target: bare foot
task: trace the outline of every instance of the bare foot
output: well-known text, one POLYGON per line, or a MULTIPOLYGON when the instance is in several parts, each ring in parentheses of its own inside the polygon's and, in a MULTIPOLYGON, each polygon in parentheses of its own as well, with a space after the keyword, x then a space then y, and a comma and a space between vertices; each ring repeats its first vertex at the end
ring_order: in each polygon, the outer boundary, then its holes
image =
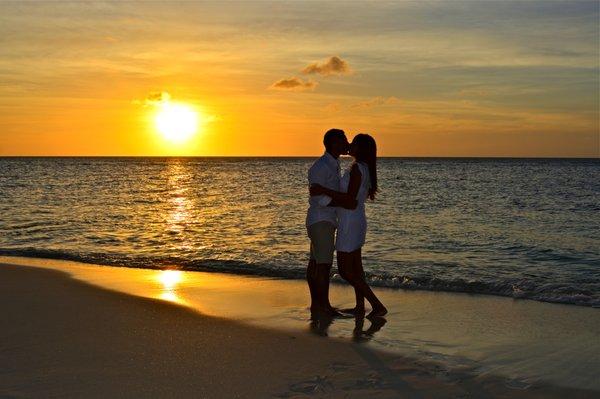
POLYGON ((371 311, 367 317, 368 318, 378 317, 382 317, 388 313, 387 309, 382 305, 375 308, 371 311))

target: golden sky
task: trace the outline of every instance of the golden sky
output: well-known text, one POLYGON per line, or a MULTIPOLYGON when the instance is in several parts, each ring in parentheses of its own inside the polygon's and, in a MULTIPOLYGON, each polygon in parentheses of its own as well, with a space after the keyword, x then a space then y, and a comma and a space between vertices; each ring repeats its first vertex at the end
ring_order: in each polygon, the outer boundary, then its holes
POLYGON ((316 155, 322 151, 322 134, 331 127, 343 128, 349 137, 360 132, 370 132, 377 140, 381 156, 600 156, 599 95, 599 3, 595 1, 530 1, 348 2, 134 2, 118 3, 0 2, 0 155, 316 155), (152 121, 163 98, 195 108, 204 122, 191 140, 178 144, 164 140, 152 121))

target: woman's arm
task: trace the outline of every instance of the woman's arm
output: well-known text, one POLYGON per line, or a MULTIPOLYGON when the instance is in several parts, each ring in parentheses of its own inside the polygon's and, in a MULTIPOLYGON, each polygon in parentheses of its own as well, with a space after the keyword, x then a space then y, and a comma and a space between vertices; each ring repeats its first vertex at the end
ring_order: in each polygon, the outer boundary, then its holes
POLYGON ((358 167, 358 165, 354 164, 350 172, 350 179, 348 188, 348 192, 344 193, 326 188, 317 184, 310 187, 310 195, 327 195, 333 199, 331 206, 340 206, 349 209, 356 209, 357 205, 356 197, 359 190, 362 177, 361 173, 358 167))

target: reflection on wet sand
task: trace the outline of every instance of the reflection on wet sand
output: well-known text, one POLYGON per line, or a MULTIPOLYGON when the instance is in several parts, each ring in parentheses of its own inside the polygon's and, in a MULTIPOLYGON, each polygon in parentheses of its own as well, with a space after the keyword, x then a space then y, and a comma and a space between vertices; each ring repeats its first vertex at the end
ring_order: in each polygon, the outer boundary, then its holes
POLYGON ((181 281, 183 277, 183 273, 178 270, 162 270, 157 272, 157 280, 162 286, 158 298, 172 302, 181 303, 185 302, 177 295, 177 286, 181 281))
POLYGON ((366 342, 373 338, 376 333, 380 331, 387 322, 386 318, 378 317, 369 318, 370 326, 364 331, 365 316, 351 316, 333 317, 329 315, 317 314, 312 314, 309 325, 309 331, 314 334, 320 336, 328 337, 328 329, 333 324, 336 319, 347 320, 347 319, 354 318, 355 325, 352 333, 353 341, 358 342, 366 342))
POLYGON ((364 331, 364 322, 365 318, 361 317, 355 317, 355 328, 353 332, 353 340, 356 342, 364 342, 368 341, 373 338, 376 333, 380 331, 387 322, 385 318, 380 317, 376 317, 369 319, 371 325, 364 331))
POLYGON ((311 315, 309 326, 309 331, 316 335, 325 337, 328 336, 328 330, 334 320, 333 316, 323 315, 311 315))

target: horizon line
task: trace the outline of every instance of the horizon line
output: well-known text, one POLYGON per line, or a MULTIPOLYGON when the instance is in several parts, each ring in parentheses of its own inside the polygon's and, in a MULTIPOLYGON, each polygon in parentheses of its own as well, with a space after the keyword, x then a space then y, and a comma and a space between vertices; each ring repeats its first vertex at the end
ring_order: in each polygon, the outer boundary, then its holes
MULTIPOLYGON (((321 154, 316 155, 0 155, 0 158, 287 158, 291 159, 308 158, 315 158, 321 156, 321 154)), ((588 156, 406 156, 402 155, 384 156, 378 156, 379 159, 392 158, 417 159, 570 159, 593 160, 600 160, 600 153, 599 155, 590 157, 588 156)))

